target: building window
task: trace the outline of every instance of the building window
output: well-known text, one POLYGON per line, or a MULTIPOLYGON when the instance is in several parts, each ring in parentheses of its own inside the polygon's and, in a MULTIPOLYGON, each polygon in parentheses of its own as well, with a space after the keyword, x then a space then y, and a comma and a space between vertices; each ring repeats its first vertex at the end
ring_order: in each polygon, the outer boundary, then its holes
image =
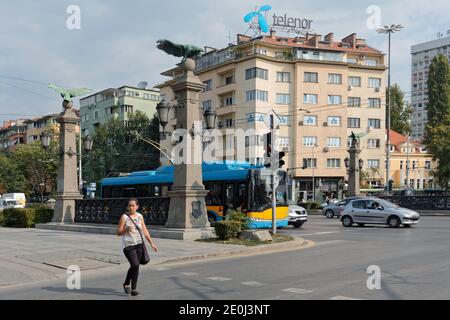
POLYGON ((360 128, 360 118, 348 118, 348 128, 360 128))
POLYGON ((347 58, 347 62, 353 64, 357 64, 358 60, 355 58, 347 58))
POLYGON ((425 169, 427 170, 431 170, 431 163, 432 165, 431 161, 425 161, 425 169))
POLYGON ((232 74, 231 76, 227 76, 225 79, 225 85, 229 85, 233 83, 234 83, 234 77, 232 74))
POLYGON ((361 98, 357 97, 349 97, 348 100, 348 106, 351 107, 361 107, 361 98))
POLYGON ((342 84, 342 75, 340 74, 336 74, 330 73, 328 76, 328 84, 342 84))
POLYGON ((249 90, 251 91, 247 91, 246 94, 247 101, 253 101, 255 100, 268 102, 268 93, 267 91, 253 90, 249 90))
POLYGON ((329 117, 328 118, 328 126, 336 126, 340 127, 341 125, 341 117, 331 116, 329 117))
POLYGON ((317 104, 318 102, 318 95, 316 94, 304 94, 304 103, 307 104, 317 104))
POLYGON ((378 139, 368 139, 368 148, 371 149, 379 149, 381 145, 380 140, 378 139))
POLYGON ((268 70, 259 68, 252 68, 246 70, 246 80, 254 79, 255 78, 259 78, 264 80, 268 80, 268 70))
POLYGON ((223 98, 223 105, 226 106, 230 106, 234 104, 234 101, 233 96, 230 96, 223 98))
POLYGON ((361 87, 361 77, 349 77, 349 86, 356 87, 361 87))
POLYGON ((304 74, 304 82, 307 83, 318 83, 318 73, 306 72, 304 74))
POLYGON ((309 126, 316 126, 317 124, 317 116, 304 116, 304 125, 309 126))
POLYGON ((328 98, 328 104, 331 105, 338 105, 342 104, 342 96, 336 95, 329 95, 328 98))
POLYGON ((341 159, 337 159, 336 158, 332 159, 327 159, 327 168, 341 168, 341 159))
POLYGON ((121 108, 121 112, 123 113, 127 113, 131 112, 132 114, 133 110, 133 106, 127 105, 122 105, 121 108))
POLYGON ((379 169, 380 167, 380 160, 374 160, 370 159, 369 161, 368 159, 368 168, 373 169, 379 169))
POLYGON ((317 159, 315 158, 306 158, 304 159, 303 160, 303 166, 306 168, 317 168, 317 159))
POLYGON ((381 86, 381 78, 369 78, 369 88, 380 88, 381 86))
POLYGON ((311 147, 317 145, 317 137, 305 137, 304 136, 303 141, 304 146, 309 147, 311 147))
POLYGON ((105 111, 106 115, 110 115, 114 113, 113 107, 108 107, 110 108, 106 108, 105 111))
POLYGON ((208 80, 202 83, 207 86, 205 88, 204 90, 205 92, 213 90, 212 89, 212 80, 208 80))
POLYGON ((98 119, 99 117, 99 112, 100 111, 96 110, 94 112, 94 119, 98 119))
POLYGON ((291 95, 289 94, 279 94, 278 92, 277 97, 277 104, 287 105, 291 104, 291 95))
POLYGON ((340 148, 341 146, 341 138, 339 137, 331 137, 327 139, 327 147, 332 148, 340 148))
POLYGON ((234 126, 234 122, 233 119, 227 119, 226 118, 225 123, 226 128, 232 128, 234 126))
POLYGON ((202 104, 203 108, 203 111, 211 110, 212 106, 212 101, 210 100, 206 100, 208 101, 204 101, 202 104))
POLYGON ((277 82, 291 83, 291 76, 290 72, 277 72, 277 82))
POLYGON ((288 147, 290 146, 290 142, 289 137, 278 137, 277 140, 277 147, 280 149, 284 147, 288 147))
POLYGON ((368 119, 369 127, 369 128, 380 129, 381 127, 381 123, 380 119, 368 119))
POLYGON ((368 66, 376 66, 378 65, 378 61, 375 59, 366 59, 365 63, 367 67, 368 66))
POLYGON ((369 98, 369 105, 368 103, 369 108, 381 108, 381 99, 377 98, 369 98))

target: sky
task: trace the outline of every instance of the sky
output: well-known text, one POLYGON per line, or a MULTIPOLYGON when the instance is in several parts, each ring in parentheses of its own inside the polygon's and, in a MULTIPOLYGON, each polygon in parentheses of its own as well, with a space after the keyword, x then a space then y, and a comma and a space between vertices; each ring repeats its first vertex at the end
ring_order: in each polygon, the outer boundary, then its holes
POLYGON ((308 18, 313 20, 313 32, 324 35, 333 31, 336 39, 341 39, 353 32, 366 40, 369 45, 386 53, 388 45, 387 36, 378 34, 369 22, 374 21, 381 25, 402 24, 406 29, 392 37, 392 81, 399 84, 408 97, 410 91, 411 45, 436 39, 438 31, 445 35, 450 28, 448 17, 450 1, 446 0, 424 1, 414 0, 331 1, 319 0, 305 2, 296 0, 194 0, 186 1, 164 0, 49 0, 31 1, 0 1, 0 121, 61 112, 61 97, 46 87, 47 82, 69 87, 87 87, 97 91, 124 85, 136 85, 141 81, 147 81, 151 87, 166 80, 160 73, 173 67, 180 60, 167 55, 156 48, 156 40, 167 39, 180 43, 223 48, 228 44, 231 35, 233 42, 237 33, 245 33, 249 26, 243 22, 243 17, 257 6, 270 5, 274 8, 271 13, 286 13, 289 17, 308 18), (73 22, 73 11, 66 12, 71 5, 76 5, 80 10, 80 29, 69 29, 66 22, 73 22))

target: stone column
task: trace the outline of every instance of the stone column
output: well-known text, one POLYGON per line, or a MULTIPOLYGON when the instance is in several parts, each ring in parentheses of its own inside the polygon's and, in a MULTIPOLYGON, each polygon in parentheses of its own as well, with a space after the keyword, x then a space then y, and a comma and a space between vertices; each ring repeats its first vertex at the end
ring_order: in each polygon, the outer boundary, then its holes
MULTIPOLYGON (((201 127, 199 129, 197 125, 203 121, 203 115, 201 111, 199 94, 203 91, 205 86, 198 77, 194 75, 195 63, 192 59, 187 59, 180 67, 184 71, 182 75, 174 79, 175 83, 171 86, 177 98, 178 104, 176 108, 177 122, 177 129, 183 129, 188 131, 183 137, 183 154, 184 158, 183 163, 175 165, 174 172, 174 183, 171 192, 169 192, 170 199, 170 208, 166 227, 170 228, 179 229, 179 233, 184 234, 188 233, 192 234, 192 229, 202 230, 200 229, 210 228, 210 224, 208 220, 205 197, 208 193, 203 185, 202 168, 202 151, 201 127), (191 136, 192 129, 197 121, 196 137, 191 136)), ((187 239, 184 235, 176 238, 187 239)), ((198 234, 195 238, 199 238, 198 234)))
POLYGON ((57 178, 57 192, 54 215, 52 221, 55 223, 74 223, 75 215, 75 201, 83 198, 79 191, 77 168, 77 163, 76 126, 79 121, 79 118, 72 109, 72 103, 64 100, 63 105, 65 110, 56 120, 60 125, 60 134, 59 138, 60 154, 60 160, 57 178))
POLYGON ((359 156, 361 152, 357 144, 352 144, 352 147, 348 151, 350 155, 349 178, 348 182, 348 186, 347 197, 351 197, 360 196, 360 177, 359 160, 359 156))

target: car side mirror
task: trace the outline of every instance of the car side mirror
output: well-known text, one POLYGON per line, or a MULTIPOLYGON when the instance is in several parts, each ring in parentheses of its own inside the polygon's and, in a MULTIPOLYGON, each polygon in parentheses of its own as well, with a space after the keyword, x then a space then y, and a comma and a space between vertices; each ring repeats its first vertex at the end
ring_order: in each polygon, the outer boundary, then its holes
POLYGON ((384 207, 379 207, 378 210, 383 211, 384 211, 384 207))

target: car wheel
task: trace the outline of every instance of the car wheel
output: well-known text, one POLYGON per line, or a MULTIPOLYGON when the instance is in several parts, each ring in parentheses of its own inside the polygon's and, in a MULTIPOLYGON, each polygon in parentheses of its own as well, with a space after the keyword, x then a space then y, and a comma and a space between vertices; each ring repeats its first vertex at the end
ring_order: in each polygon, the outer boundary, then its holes
POLYGON ((293 227, 296 229, 300 228, 301 226, 302 228, 303 222, 297 222, 295 223, 294 223, 293 227))
POLYGON ((388 224, 390 228, 399 228, 401 223, 400 219, 399 218, 395 216, 390 216, 388 220, 388 224))
POLYGON ((328 219, 333 219, 334 217, 334 212, 331 210, 327 210, 325 214, 328 219))
POLYGON ((347 227, 352 227, 353 223, 353 219, 349 216, 346 216, 342 218, 342 223, 344 227, 349 228, 347 227))
POLYGON ((362 223, 358 223, 359 228, 360 227, 364 227, 366 225, 362 223))

